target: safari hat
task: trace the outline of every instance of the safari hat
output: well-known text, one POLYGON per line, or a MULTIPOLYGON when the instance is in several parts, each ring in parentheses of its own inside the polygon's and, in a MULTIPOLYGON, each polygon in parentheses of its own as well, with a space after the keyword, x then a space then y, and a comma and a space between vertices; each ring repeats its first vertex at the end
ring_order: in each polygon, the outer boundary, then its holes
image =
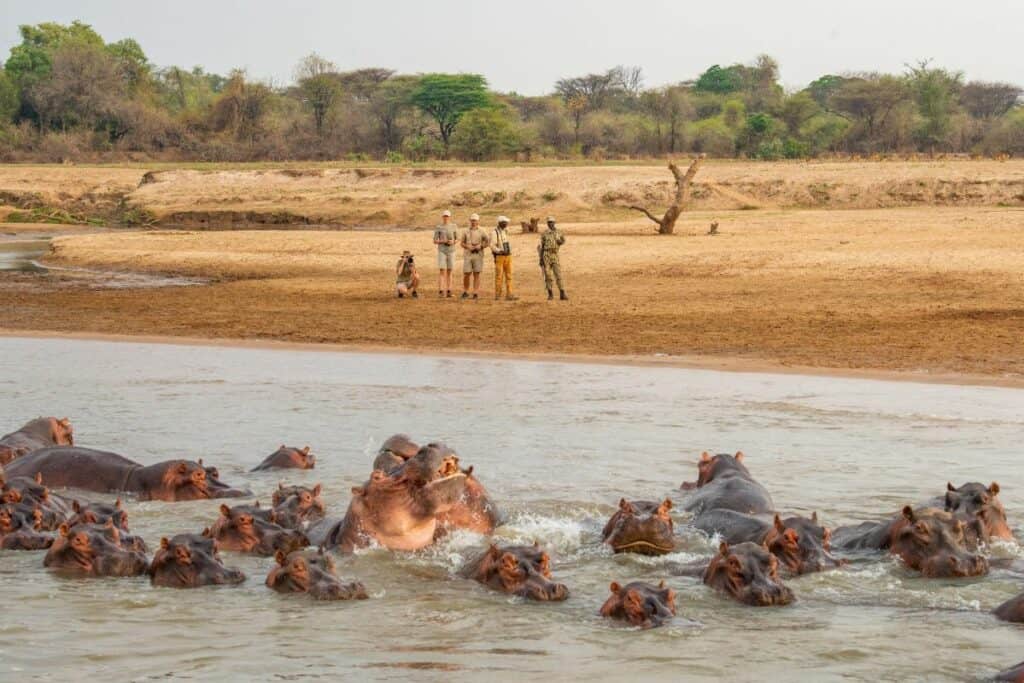
POLYGON ((555 218, 554 217, 549 215, 548 217, 547 215, 546 221, 547 223, 551 223, 555 222, 555 218))
POLYGON ((451 217, 452 215, 451 211, 449 210, 445 210, 442 214, 443 217, 451 217))
POLYGON ((479 215, 476 213, 474 213, 470 215, 469 220, 474 221, 479 221, 480 219, 479 215))
POLYGON ((510 220, 507 216, 501 215, 497 218, 497 223, 508 223, 511 221, 510 220))

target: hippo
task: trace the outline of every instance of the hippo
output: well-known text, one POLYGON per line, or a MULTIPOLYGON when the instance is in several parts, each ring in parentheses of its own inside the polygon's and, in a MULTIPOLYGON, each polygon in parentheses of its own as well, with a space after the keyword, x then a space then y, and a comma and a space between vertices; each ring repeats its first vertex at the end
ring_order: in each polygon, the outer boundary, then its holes
POLYGON ((602 532, 602 540, 612 548, 615 553, 631 552, 646 555, 661 555, 675 551, 674 526, 669 512, 673 504, 668 498, 660 503, 651 501, 628 501, 624 498, 619 501, 619 508, 608 521, 602 532))
POLYGON ((145 574, 149 566, 146 556, 140 551, 128 549, 122 546, 119 530, 109 520, 105 525, 81 524, 72 527, 62 524, 54 541, 44 559, 44 566, 59 572, 97 577, 106 576, 134 576, 145 574))
POLYGON ((1000 484, 993 482, 988 487, 976 482, 967 483, 958 488, 950 482, 947 486, 947 491, 939 504, 947 511, 955 514, 967 523, 967 529, 969 537, 975 527, 972 521, 976 518, 982 523, 982 533, 976 542, 986 542, 990 539, 1013 540, 1013 534, 1008 524, 1005 511, 1001 502, 997 497, 1000 491, 1000 484))
POLYGON ((248 505, 230 507, 223 504, 219 507, 221 515, 210 529, 210 537, 216 540, 218 548, 231 551, 254 553, 265 556, 272 556, 278 550, 289 552, 306 547, 309 542, 305 534, 297 530, 287 529, 273 522, 256 517, 248 505))
POLYGON ((170 538, 163 537, 148 571, 152 585, 173 588, 194 588, 210 585, 235 585, 243 583, 247 576, 240 570, 226 567, 221 561, 216 542, 209 534, 209 530, 205 530, 204 534, 180 534, 170 538))
POLYGON ((68 418, 40 417, 27 423, 18 430, 0 437, 0 465, 5 465, 16 458, 46 447, 64 445, 73 446, 73 429, 68 418))
POLYGON ((233 489, 214 478, 210 478, 204 466, 196 462, 184 460, 171 460, 148 466, 143 466, 118 454, 83 448, 62 446, 42 449, 19 458, 7 468, 8 476, 34 476, 41 473, 48 486, 77 488, 101 492, 127 492, 136 494, 139 500, 177 501, 250 496, 252 492, 233 489))
POLYGON ((623 586, 616 582, 610 584, 611 595, 598 612, 604 617, 624 620, 630 624, 645 629, 659 627, 674 617, 676 613, 675 602, 675 592, 662 581, 657 586, 644 582, 632 582, 623 586))
POLYGON ((935 578, 977 576, 987 574, 989 569, 988 561, 982 556, 965 548, 964 523, 951 513, 931 508, 915 511, 909 506, 904 506, 901 518, 892 525, 889 531, 889 548, 891 553, 900 557, 908 568, 919 571, 926 577, 935 578))
POLYGON ((999 682, 1008 683, 1024 683, 1024 660, 1022 662, 1013 667, 1000 672, 996 676, 994 680, 999 682))
POLYGON ((752 477, 743 463, 745 454, 738 452, 734 456, 726 454, 718 454, 712 457, 704 451, 698 464, 698 481, 685 483, 680 487, 691 492, 684 502, 684 509, 698 515, 709 510, 726 509, 748 514, 769 513, 775 509, 769 492, 752 477))
POLYGON ((1003 603, 993 610, 993 614, 998 618, 1004 621, 1016 623, 1024 623, 1024 592, 1003 603))
POLYGON ((778 573, 778 559, 764 546, 749 542, 745 542, 734 545, 722 542, 718 553, 712 558, 703 575, 703 582, 717 591, 725 593, 739 602, 754 606, 772 606, 787 605, 795 599, 792 591, 781 582, 778 573))
POLYGON ((321 549, 318 550, 294 551, 290 553, 278 551, 275 556, 277 564, 266 577, 266 586, 280 593, 305 593, 318 600, 334 600, 367 599, 368 595, 362 583, 357 581, 343 583, 337 574, 334 559, 321 549))
POLYGON ((61 523, 68 521, 73 513, 73 499, 68 499, 53 493, 42 482, 42 475, 37 473, 35 477, 14 477, 10 479, 0 478, 0 502, 8 503, 32 505, 39 508, 42 516, 41 523, 41 529, 45 531, 55 531, 61 523))
POLYGON ((252 472, 263 471, 274 469, 314 469, 316 458, 310 451, 310 447, 306 446, 301 449, 286 446, 282 444, 279 449, 265 458, 252 472))
POLYGON ((387 439, 381 446, 372 466, 374 470, 381 470, 388 473, 401 466, 409 459, 416 455, 420 447, 405 434, 395 434, 387 439))
POLYGON ((492 543, 487 550, 466 564, 459 573, 462 577, 473 579, 495 590, 525 598, 540 601, 565 601, 570 593, 564 584, 553 582, 551 576, 549 555, 536 544, 532 546, 507 546, 501 547, 492 543))
POLYGON ((294 486, 285 486, 282 482, 273 494, 272 503, 276 518, 275 522, 287 528, 307 528, 311 523, 324 519, 326 511, 322 496, 322 485, 319 483, 312 487, 298 485, 294 486))
POLYGON ((40 550, 49 548, 54 540, 52 535, 41 533, 41 524, 42 514, 38 507, 19 504, 3 503, 0 507, 0 549, 11 550, 40 550))
POLYGON ((831 531, 818 523, 817 512, 810 517, 792 516, 784 519, 777 513, 770 519, 765 516, 750 515, 722 509, 710 511, 694 519, 694 526, 709 535, 716 535, 731 545, 748 542, 766 546, 783 564, 784 569, 795 575, 805 574, 843 565, 847 561, 833 558, 830 547, 831 531))
POLYGON ((113 505, 75 500, 71 503, 75 514, 68 519, 68 524, 71 528, 78 524, 106 524, 109 519, 120 532, 121 543, 125 548, 145 552, 149 551, 142 537, 129 534, 127 513, 123 508, 121 500, 117 499, 113 505))
POLYGON ((378 469, 373 471, 369 480, 362 486, 352 488, 353 495, 344 518, 329 530, 323 544, 326 548, 348 553, 375 543, 392 550, 414 551, 426 547, 434 541, 438 528, 437 515, 447 511, 459 500, 464 490, 466 476, 459 466, 456 456, 443 456, 439 450, 426 448, 390 474, 378 469))
MULTIPOLYGON (((473 474, 473 467, 462 470, 465 477, 463 494, 447 511, 439 513, 438 520, 442 532, 453 529, 464 529, 489 536, 502 521, 501 512, 489 497, 485 488, 473 474)), ((441 457, 457 457, 455 451, 442 442, 432 442, 421 448, 404 435, 391 436, 382 446, 374 464, 374 469, 381 469, 388 474, 392 474, 413 458, 424 457, 432 451, 441 457)))

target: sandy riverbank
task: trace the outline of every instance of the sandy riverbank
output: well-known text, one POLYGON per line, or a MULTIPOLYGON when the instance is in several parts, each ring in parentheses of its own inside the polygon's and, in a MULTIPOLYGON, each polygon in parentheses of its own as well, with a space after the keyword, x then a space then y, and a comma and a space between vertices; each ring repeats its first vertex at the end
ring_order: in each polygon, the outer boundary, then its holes
POLYGON ((491 264, 487 263, 482 301, 437 300, 429 232, 264 231, 115 233, 58 237, 50 261, 58 264, 183 274, 213 279, 208 286, 141 290, 16 287, 3 292, 0 305, 3 329, 325 343, 352 348, 391 348, 428 351, 653 358, 660 354, 715 363, 720 360, 785 367, 908 373, 918 376, 980 376, 1013 383, 1024 372, 1024 254, 1019 247, 1024 210, 968 207, 830 211, 769 210, 687 214, 676 237, 655 237, 644 221, 566 224, 569 241, 562 256, 571 302, 545 302, 534 253, 535 235, 515 235, 519 303, 492 300, 491 264), (416 302, 392 298, 394 258, 405 247, 418 254, 424 277, 424 297, 416 302), (719 218, 722 235, 705 236, 711 217, 719 218))

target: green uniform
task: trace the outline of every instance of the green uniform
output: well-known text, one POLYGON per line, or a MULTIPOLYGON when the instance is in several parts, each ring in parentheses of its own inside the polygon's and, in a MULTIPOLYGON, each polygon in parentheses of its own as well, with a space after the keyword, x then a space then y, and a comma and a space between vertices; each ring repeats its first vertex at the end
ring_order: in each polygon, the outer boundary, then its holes
POLYGON ((558 253, 560 246, 565 243, 565 238, 562 232, 555 228, 550 228, 541 234, 538 250, 540 258, 540 264, 543 269, 546 289, 550 292, 552 288, 553 280, 557 283, 559 290, 564 290, 561 273, 558 253))

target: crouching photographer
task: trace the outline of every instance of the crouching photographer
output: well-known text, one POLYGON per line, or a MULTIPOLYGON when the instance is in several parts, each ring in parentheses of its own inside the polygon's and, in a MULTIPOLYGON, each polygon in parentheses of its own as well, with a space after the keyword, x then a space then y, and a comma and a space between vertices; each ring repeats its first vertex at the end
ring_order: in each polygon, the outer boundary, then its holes
POLYGON ((407 293, 413 298, 418 298, 419 275, 415 263, 414 257, 407 249, 399 259, 396 268, 396 292, 398 298, 403 298, 407 293))

